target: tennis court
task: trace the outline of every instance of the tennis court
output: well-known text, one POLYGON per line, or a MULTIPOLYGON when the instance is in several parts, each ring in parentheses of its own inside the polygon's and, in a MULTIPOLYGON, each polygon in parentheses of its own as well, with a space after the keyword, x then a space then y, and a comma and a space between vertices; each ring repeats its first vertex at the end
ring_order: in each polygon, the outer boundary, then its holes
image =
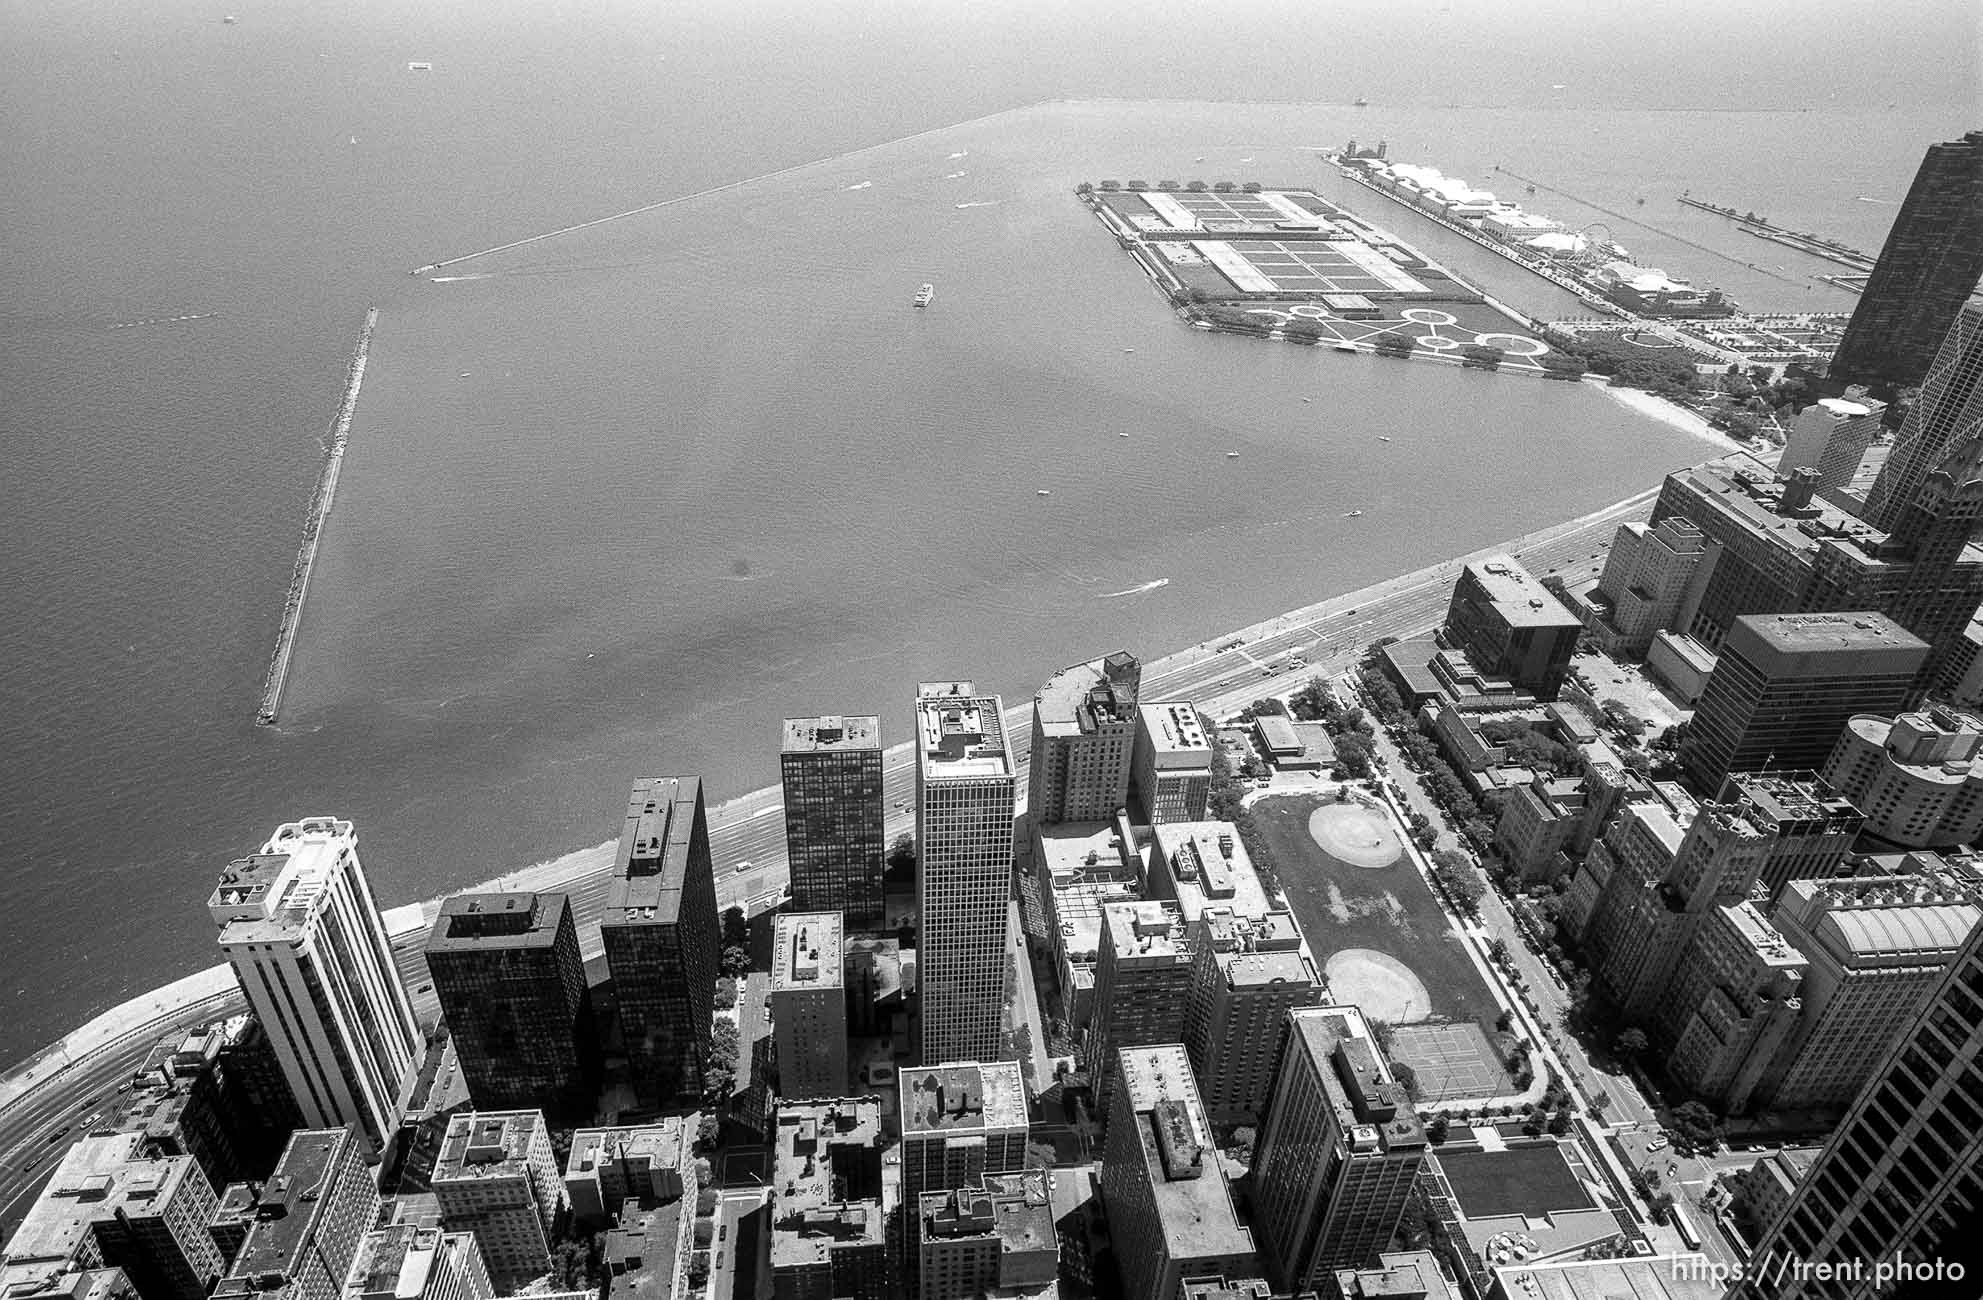
POLYGON ((1497 1053, 1478 1023, 1464 1023, 1399 1025, 1394 1028, 1392 1055, 1413 1067, 1422 1105, 1432 1107, 1445 1100, 1479 1101, 1512 1093, 1514 1089, 1497 1053))

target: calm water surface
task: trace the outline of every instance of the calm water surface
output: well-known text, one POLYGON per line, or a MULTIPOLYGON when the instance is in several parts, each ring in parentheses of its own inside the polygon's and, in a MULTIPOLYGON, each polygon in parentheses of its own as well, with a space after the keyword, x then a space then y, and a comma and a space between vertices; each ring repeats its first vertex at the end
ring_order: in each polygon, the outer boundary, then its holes
MULTIPOLYGON (((42 7, 0 2, 0 159, 9 250, 0 263, 0 701, 8 716, 0 774, 0 1045, 24 1050, 95 1010, 211 958, 203 901, 215 868, 286 817, 329 810, 358 821, 381 897, 403 902, 607 835, 631 774, 699 770, 719 798, 772 780, 774 721, 788 712, 875 710, 898 728, 917 677, 961 672, 1017 697, 1059 663, 1122 644, 1153 655, 1237 623, 1608 503, 1704 449, 1587 391, 1188 332, 1067 193, 1077 180, 1141 174, 1313 184, 1442 254, 1435 230, 1328 175, 1309 150, 1355 135, 1496 187, 1495 162, 1579 197, 1529 200, 1559 218, 1613 221, 1617 240, 1757 306, 1842 308, 1811 262, 1671 202, 1684 189, 1876 248, 1925 142, 1967 130, 1962 86, 1916 79, 1891 109, 1880 61, 1944 45, 1960 14, 1950 6, 1850 31, 1865 59, 1723 76, 1761 31, 1724 19, 1721 64, 1648 55, 1685 30, 1616 29, 1537 62, 1547 11, 1527 34, 1375 5, 1252 7, 1211 40, 1192 17, 1118 8, 917 9, 883 19, 857 5, 656 16, 637 6, 256 7, 232 27, 193 3, 42 7), (279 730, 250 723, 325 425, 365 306, 384 313, 279 730), (415 264, 816 159, 780 177, 450 269, 441 283, 406 276, 415 264), (906 306, 921 280, 940 286, 929 313, 906 306)), ((1459 250, 1454 263, 1541 312, 1554 301, 1459 250)))

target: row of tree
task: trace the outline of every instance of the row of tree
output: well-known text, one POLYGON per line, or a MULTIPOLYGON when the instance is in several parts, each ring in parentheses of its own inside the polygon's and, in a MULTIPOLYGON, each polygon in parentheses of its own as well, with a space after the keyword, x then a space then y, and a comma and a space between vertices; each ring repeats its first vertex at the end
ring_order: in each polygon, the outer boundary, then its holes
MULTIPOLYGON (((1236 183, 1227 179, 1209 183, 1202 180, 1194 180, 1180 184, 1177 180, 1160 180, 1153 189, 1162 192, 1212 192, 1221 194, 1234 192, 1259 193, 1264 187, 1258 182, 1236 183)), ((1123 191, 1142 192, 1153 188, 1146 180, 1133 179, 1125 182, 1114 180, 1103 180, 1097 183, 1082 182, 1075 187, 1077 194, 1086 195, 1097 191, 1108 193, 1123 191)))

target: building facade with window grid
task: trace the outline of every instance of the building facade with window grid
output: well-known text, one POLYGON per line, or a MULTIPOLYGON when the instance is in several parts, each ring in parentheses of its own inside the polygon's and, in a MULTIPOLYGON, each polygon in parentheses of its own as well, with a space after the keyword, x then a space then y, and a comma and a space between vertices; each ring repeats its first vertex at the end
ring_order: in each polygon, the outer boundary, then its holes
POLYGON ((850 926, 860 929, 879 925, 883 919, 883 877, 885 853, 882 746, 877 716, 828 715, 784 720, 780 761, 792 904, 797 911, 841 911, 850 926))

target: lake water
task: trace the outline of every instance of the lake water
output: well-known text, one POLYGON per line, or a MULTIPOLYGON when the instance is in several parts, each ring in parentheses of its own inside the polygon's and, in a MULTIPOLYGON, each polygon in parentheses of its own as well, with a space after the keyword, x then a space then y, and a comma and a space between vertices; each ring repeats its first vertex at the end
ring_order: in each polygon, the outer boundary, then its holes
MULTIPOLYGON (((700 771, 717 799, 775 779, 775 720, 790 712, 878 711, 898 739, 915 679, 964 673, 1017 698, 1059 664, 1120 645, 1151 653, 1616 500, 1707 449, 1588 390, 1186 331, 1068 192, 1077 180, 1138 174, 1310 184, 1441 255, 1441 232, 1326 172, 1311 151, 1354 135, 1488 183, 1495 162, 1653 226, 1616 225, 1614 238, 1756 306, 1843 309, 1850 299, 1804 285, 1825 266, 1671 202, 1682 188, 1876 249, 1925 143, 1966 130, 1959 82, 1915 77, 1894 109, 1882 68, 1935 47, 1953 7, 1876 25, 1841 14, 1862 58, 1751 69, 1734 51, 1766 33, 1724 25, 1707 68, 1647 54, 1686 29, 1623 28, 1536 62, 1553 10, 1508 22, 1366 6, 1261 5, 1218 21, 1129 7, 922 8, 883 20, 859 5, 652 15, 645 6, 257 7, 228 27, 204 4, 26 6, 0 3, 0 174, 7 175, 8 256, 0 265, 0 527, 0 783, 0 1043, 23 1050, 122 997, 212 958, 203 902, 216 869, 287 817, 331 811, 359 822, 374 886, 391 905, 607 836, 634 773, 700 771), (383 314, 279 729, 251 725, 295 541, 349 349, 368 304, 383 314), (414 265, 818 158, 736 190, 414 278, 414 265), (939 285, 928 313, 907 306, 922 280, 939 285)), ((1555 310, 1536 284, 1456 250, 1453 263, 1520 305, 1555 310)), ((1604 214, 1543 193, 1530 206, 1581 223, 1604 214)))

